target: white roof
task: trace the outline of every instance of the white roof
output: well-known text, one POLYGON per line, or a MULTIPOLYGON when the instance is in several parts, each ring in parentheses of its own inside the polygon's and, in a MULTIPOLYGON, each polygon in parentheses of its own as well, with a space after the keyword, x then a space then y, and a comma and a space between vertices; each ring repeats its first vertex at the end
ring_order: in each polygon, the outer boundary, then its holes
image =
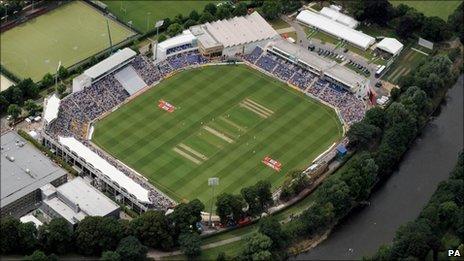
POLYGON ((57 118, 59 109, 60 101, 61 101, 56 94, 54 94, 46 101, 46 105, 44 113, 44 119, 49 123, 53 120, 57 118))
POLYGON ((94 167, 99 170, 109 179, 117 183, 121 187, 126 189, 130 193, 134 195, 138 200, 142 202, 148 203, 150 202, 148 197, 149 191, 136 182, 132 179, 127 176, 115 167, 73 137, 59 137, 59 142, 67 147, 93 166, 94 167))
POLYGON ((347 26, 349 26, 351 28, 356 28, 359 23, 358 21, 353 18, 338 11, 332 8, 327 7, 323 7, 319 14, 321 14, 347 26))
POLYGON ((253 12, 251 15, 236 17, 225 20, 220 20, 202 25, 201 28, 214 39, 223 44, 224 48, 246 44, 272 38, 277 37, 278 33, 260 16, 258 12, 253 12))
MULTIPOLYGON (((106 216, 110 214, 119 209, 119 206, 107 197, 101 192, 92 186, 87 184, 82 178, 78 177, 58 187, 57 190, 59 197, 64 197, 67 201, 73 203, 71 204, 75 206, 79 206, 80 210, 91 216, 106 216)), ((62 201, 66 202, 66 200, 62 201)))
POLYGON ((396 39, 394 38, 384 38, 377 44, 377 48, 379 48, 385 51, 394 55, 398 54, 403 48, 403 44, 396 39))
POLYGON ((166 50, 175 47, 180 46, 186 44, 192 43, 196 38, 189 30, 184 30, 181 34, 174 37, 168 39, 158 44, 157 47, 158 48, 166 50))
POLYGON ((31 214, 27 214, 29 215, 26 215, 20 218, 20 222, 22 223, 26 223, 30 222, 34 223, 34 224, 36 227, 37 228, 42 225, 44 224, 34 216, 31 214))
POLYGON ((306 24, 317 28, 330 34, 345 40, 361 48, 366 49, 375 42, 375 38, 337 22, 331 19, 317 13, 306 10, 302 10, 298 15, 296 19, 301 22, 306 24))
POLYGON ((131 49, 127 47, 125 49, 119 50, 115 53, 95 65, 84 71, 84 74, 92 78, 93 79, 95 79, 102 75, 126 61, 135 56, 136 56, 136 52, 131 49))

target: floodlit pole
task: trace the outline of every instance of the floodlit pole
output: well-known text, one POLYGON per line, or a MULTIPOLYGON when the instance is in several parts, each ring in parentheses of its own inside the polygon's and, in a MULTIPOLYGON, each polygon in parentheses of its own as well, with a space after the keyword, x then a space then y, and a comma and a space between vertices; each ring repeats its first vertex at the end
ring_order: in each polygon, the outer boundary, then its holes
POLYGON ((59 70, 61 66, 61 61, 59 61, 58 66, 56 70, 55 79, 55 89, 57 89, 58 85, 57 87, 57 82, 59 70))
POLYGON ((149 17, 151 14, 151 12, 148 12, 147 15, 147 30, 146 28, 147 32, 149 28, 149 17))
POLYGON ((209 218, 209 225, 212 226, 212 214, 213 208, 214 194, 214 190, 215 186, 219 185, 219 178, 215 177, 208 179, 208 185, 212 187, 212 191, 211 204, 209 218))
POLYGON ((113 47, 112 42, 110 29, 108 20, 108 16, 106 16, 106 22, 108 35, 109 39, 110 47, 110 54, 114 53, 113 52, 113 47))

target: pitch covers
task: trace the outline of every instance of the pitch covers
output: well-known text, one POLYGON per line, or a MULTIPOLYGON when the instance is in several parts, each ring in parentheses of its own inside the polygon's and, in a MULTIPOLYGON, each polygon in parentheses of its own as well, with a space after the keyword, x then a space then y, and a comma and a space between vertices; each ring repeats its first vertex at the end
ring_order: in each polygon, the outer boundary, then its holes
POLYGON ((159 100, 158 106, 159 108, 164 110, 170 113, 175 112, 173 111, 177 108, 176 107, 168 102, 167 102, 163 100, 159 100))
POLYGON ((262 161, 263 163, 269 167, 270 167, 276 171, 280 171, 282 166, 282 164, 278 161, 273 159, 268 156, 266 156, 262 161))

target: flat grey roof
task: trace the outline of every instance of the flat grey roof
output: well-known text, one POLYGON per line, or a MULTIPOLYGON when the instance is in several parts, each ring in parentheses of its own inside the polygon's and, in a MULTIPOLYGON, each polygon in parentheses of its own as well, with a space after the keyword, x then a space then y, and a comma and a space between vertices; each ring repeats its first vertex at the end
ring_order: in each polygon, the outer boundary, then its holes
POLYGON ((0 137, 1 143, 1 192, 0 207, 3 207, 32 192, 66 174, 66 171, 61 168, 44 155, 36 148, 21 137, 15 131, 11 131, 4 134, 0 137), (14 159, 13 162, 7 158, 14 159))
POLYGON ((85 182, 82 178, 78 177, 62 185, 57 188, 57 193, 60 198, 65 198, 68 202, 75 206, 79 206, 80 210, 86 214, 92 216, 105 216, 119 209, 119 206, 101 192, 89 184, 85 182))

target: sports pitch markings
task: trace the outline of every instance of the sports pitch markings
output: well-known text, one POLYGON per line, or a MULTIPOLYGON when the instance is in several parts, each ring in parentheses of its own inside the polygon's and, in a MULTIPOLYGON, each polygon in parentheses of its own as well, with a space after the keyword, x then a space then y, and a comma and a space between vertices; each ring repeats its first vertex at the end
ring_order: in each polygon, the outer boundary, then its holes
MULTIPOLYGON (((95 54, 109 47, 105 17, 96 10, 81 1, 73 1, 11 29, 1 34, 1 64, 17 76, 25 78, 30 77, 35 81, 40 80, 47 72, 54 73, 60 60, 65 67, 70 66, 95 54)), ((109 23, 113 44, 118 43, 136 33, 114 21, 109 19, 109 23)))
POLYGON ((209 204, 211 195, 206 181, 211 177, 219 177, 220 183, 216 192, 240 193, 241 188, 254 184, 260 180, 267 180, 276 188, 282 184, 288 171, 307 167, 316 157, 342 136, 342 128, 335 111, 295 90, 246 66, 229 66, 212 66, 180 72, 135 98, 100 121, 96 123, 93 138, 95 143, 120 160, 146 177, 152 183, 175 200, 192 199, 198 198, 205 204, 209 204), (270 155, 282 163, 282 170, 277 172, 262 163, 263 158, 270 155), (171 113, 167 113, 156 106, 161 98, 175 104, 178 109, 171 113), (265 119, 253 111, 240 105, 246 101, 249 107, 269 116, 265 119))

